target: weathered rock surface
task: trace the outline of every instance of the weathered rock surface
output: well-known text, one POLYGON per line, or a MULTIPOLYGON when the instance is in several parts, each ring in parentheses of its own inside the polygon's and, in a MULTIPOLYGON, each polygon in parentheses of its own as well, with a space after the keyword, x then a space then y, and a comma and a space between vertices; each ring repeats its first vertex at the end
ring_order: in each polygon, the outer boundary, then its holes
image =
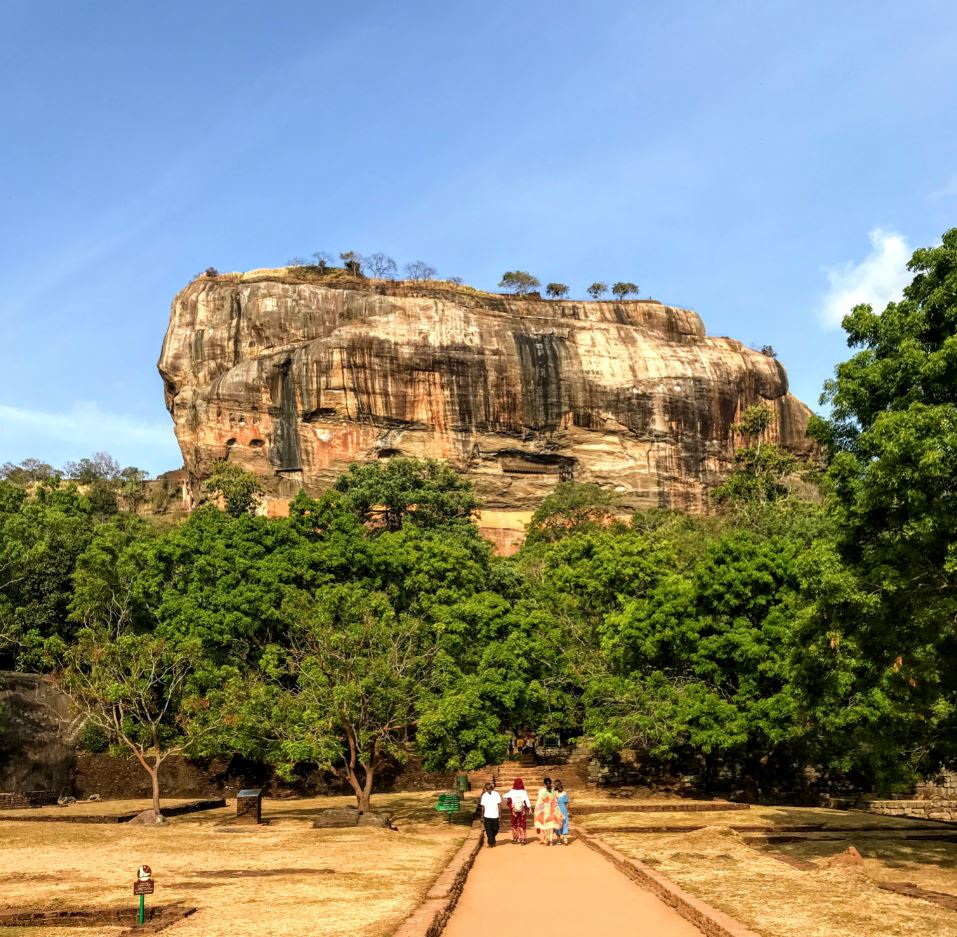
POLYGON ((312 827, 318 829, 354 827, 358 825, 362 815, 356 808, 350 807, 330 808, 321 811, 313 822, 312 827))
POLYGON ((695 312, 648 301, 614 302, 547 301, 506 297, 460 289, 419 289, 403 284, 301 282, 285 270, 197 279, 175 297, 159 364, 169 409, 194 489, 215 459, 228 459, 273 480, 274 493, 324 489, 351 462, 398 455, 446 459, 472 479, 485 509, 531 509, 563 478, 597 482, 619 490, 625 508, 674 507, 699 511, 707 505, 707 490, 720 482, 732 467, 736 440, 732 426, 746 407, 765 401, 777 417, 766 437, 803 456, 811 450, 805 431, 810 410, 788 393, 787 374, 778 362, 729 338, 709 337, 695 312))
POLYGON ((69 789, 74 759, 74 740, 81 723, 71 712, 69 699, 47 678, 39 675, 0 671, 0 791, 45 791, 59 794, 69 789))

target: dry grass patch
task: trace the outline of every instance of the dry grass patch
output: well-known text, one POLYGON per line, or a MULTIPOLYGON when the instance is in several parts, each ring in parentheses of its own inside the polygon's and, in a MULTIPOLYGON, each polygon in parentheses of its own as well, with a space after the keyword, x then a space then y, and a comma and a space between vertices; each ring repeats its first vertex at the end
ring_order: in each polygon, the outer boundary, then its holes
POLYGON ((866 874, 872 881, 891 883, 909 882, 927 890, 957 895, 957 843, 902 839, 891 834, 886 837, 865 836, 855 837, 852 833, 844 843, 809 840, 773 845, 773 849, 786 855, 819 863, 853 844, 861 854, 866 874))
MULTIPOLYGON (((467 826, 447 823, 434 812, 434 794, 406 794, 375 797, 374 808, 395 815, 400 832, 377 829, 311 830, 310 821, 319 809, 349 803, 349 798, 317 798, 306 801, 264 801, 264 816, 276 820, 266 827, 218 826, 236 811, 234 807, 176 818, 166 826, 153 828, 65 823, 3 823, 0 833, 0 902, 5 908, 133 905, 132 880, 139 864, 151 864, 156 882, 155 904, 185 903, 200 909, 171 930, 179 937, 327 937, 346 933, 371 937, 388 934, 411 912, 464 839, 467 826)), ((16 932, 52 937, 53 928, 1 928, 0 937, 16 932)), ((74 937, 83 929, 69 928, 74 937)))
MULTIPOLYGON (((812 871, 799 871, 752 847, 727 826, 713 826, 684 833, 650 835, 603 832, 603 838, 622 852, 646 862, 683 887, 766 937, 857 937, 876 935, 883 937, 957 937, 957 914, 924 901, 895 895, 881 890, 869 877, 867 868, 822 868, 812 871)), ((847 844, 831 842, 828 854, 840 852, 847 844)))

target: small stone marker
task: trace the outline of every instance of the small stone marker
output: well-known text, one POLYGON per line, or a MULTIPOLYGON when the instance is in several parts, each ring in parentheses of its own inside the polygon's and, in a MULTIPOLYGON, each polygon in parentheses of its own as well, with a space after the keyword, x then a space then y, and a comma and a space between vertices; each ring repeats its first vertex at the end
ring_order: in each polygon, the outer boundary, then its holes
POLYGON ((262 789, 243 789, 238 792, 236 800, 236 818, 237 822, 256 824, 262 824, 262 789))

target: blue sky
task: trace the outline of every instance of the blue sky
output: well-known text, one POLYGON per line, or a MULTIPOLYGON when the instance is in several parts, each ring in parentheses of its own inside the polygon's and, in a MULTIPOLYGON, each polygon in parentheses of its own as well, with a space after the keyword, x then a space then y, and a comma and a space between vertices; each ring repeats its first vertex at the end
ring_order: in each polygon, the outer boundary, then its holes
POLYGON ((316 250, 386 251, 402 262, 418 258, 478 286, 494 289, 503 270, 517 268, 569 283, 579 296, 593 279, 637 281, 643 294, 698 310, 711 333, 776 347, 798 396, 815 406, 823 382, 848 353, 838 323, 842 309, 862 297, 883 304, 907 279, 902 267, 913 248, 933 243, 957 221, 957 7, 951 2, 507 2, 184 2, 144 3, 7 0, 0 6, 0 196, 0 314, 5 354, 0 373, 0 462, 33 456, 58 464, 102 450, 156 473, 181 464, 155 367, 173 295, 200 269, 240 270, 275 265, 316 250))

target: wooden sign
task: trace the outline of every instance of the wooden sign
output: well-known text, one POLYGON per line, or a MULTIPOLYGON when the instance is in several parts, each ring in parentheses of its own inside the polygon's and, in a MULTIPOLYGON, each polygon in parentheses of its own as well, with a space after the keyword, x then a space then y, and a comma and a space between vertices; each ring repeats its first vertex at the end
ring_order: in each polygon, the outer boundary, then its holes
POLYGON ((133 883, 133 895, 140 895, 153 894, 155 890, 155 881, 151 880, 139 880, 133 883))

